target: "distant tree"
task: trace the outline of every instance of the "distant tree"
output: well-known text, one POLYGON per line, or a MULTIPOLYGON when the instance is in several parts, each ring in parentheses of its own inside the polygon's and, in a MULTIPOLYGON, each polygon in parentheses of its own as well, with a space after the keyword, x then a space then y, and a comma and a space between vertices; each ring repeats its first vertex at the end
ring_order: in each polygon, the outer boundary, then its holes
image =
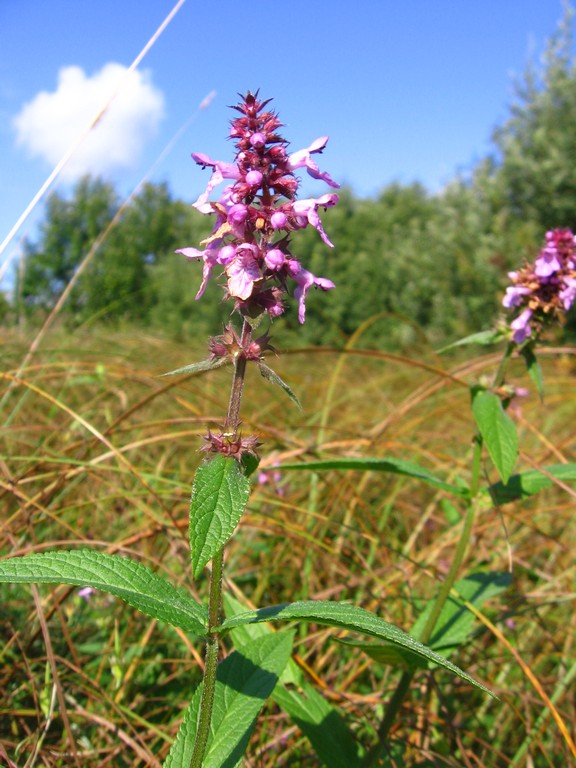
POLYGON ((576 65, 573 55, 572 12, 568 9, 558 31, 550 41, 540 71, 533 66, 528 69, 517 90, 517 98, 511 109, 511 116, 493 135, 498 152, 494 158, 492 178, 496 188, 492 193, 501 206, 505 207, 513 218, 537 222, 542 230, 554 227, 576 227, 576 98, 576 65))
POLYGON ((98 317, 109 321, 120 318, 137 321, 146 320, 155 301, 154 291, 150 276, 150 270, 166 256, 173 257, 173 252, 180 244, 187 230, 190 217, 189 207, 172 199, 166 184, 152 184, 148 183, 127 207, 81 280, 79 290, 83 298, 83 317, 90 319, 98 317))
MULTIPOLYGON (((22 282, 17 291, 26 305, 31 308, 50 309, 70 280, 93 241, 105 228, 114 216, 118 206, 116 194, 112 186, 100 180, 84 177, 77 185, 70 200, 55 191, 47 199, 44 220, 40 227, 40 237, 37 243, 26 242, 24 246, 25 265, 18 279, 22 282)), ((81 297, 77 295, 71 299, 71 310, 76 311, 81 307, 81 297)))

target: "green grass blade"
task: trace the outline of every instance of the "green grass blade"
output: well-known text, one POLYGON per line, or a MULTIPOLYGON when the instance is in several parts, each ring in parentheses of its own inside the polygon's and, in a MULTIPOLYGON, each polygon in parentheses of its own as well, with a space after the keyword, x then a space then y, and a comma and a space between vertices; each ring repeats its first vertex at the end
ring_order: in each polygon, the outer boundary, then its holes
POLYGON ((466 496, 466 489, 446 483, 415 463, 392 458, 387 459, 366 457, 367 458, 339 458, 322 460, 303 463, 292 463, 282 464, 277 467, 280 471, 289 470, 309 470, 314 471, 337 470, 380 471, 414 478, 425 482, 433 486, 459 496, 466 496))
POLYGON ((197 635, 204 635, 207 627, 207 611, 185 591, 178 588, 158 574, 138 562, 119 556, 84 549, 78 550, 32 554, 0 561, 0 582, 23 583, 59 583, 96 588, 120 598, 136 609, 161 621, 197 635))

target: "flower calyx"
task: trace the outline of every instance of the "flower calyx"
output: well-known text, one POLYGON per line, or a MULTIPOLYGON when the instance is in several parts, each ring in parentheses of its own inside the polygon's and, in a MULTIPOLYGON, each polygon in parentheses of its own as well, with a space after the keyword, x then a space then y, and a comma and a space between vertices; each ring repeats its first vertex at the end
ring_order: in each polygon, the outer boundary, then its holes
POLYGON ((257 448, 263 444, 255 435, 251 435, 244 437, 237 433, 229 433, 222 431, 213 434, 209 428, 208 433, 204 437, 205 442, 201 449, 209 454, 220 454, 226 457, 235 459, 241 462, 248 456, 258 459, 257 448))
POLYGON ((212 360, 225 358, 233 363, 242 357, 247 361, 260 362, 264 359, 265 352, 269 350, 275 352, 274 347, 270 344, 271 336, 266 333, 254 340, 250 339, 245 345, 240 336, 231 325, 226 325, 222 336, 212 337, 209 341, 209 348, 212 360))

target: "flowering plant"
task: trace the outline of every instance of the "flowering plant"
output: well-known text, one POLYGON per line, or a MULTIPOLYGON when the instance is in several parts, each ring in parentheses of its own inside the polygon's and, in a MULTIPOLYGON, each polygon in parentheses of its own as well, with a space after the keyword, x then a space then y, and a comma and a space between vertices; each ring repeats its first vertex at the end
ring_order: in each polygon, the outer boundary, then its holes
POLYGON ((544 326, 554 320, 560 320, 563 314, 571 308, 576 298, 576 238, 569 229, 556 229, 546 233, 546 243, 533 264, 525 264, 521 269, 508 273, 513 283, 507 290, 502 304, 508 308, 517 308, 521 310, 511 324, 514 342, 518 345, 531 338, 537 338, 544 326))
MULTIPOLYGON (((306 302, 310 289, 333 290, 332 280, 312 274, 292 253, 291 234, 311 224, 328 247, 333 246, 320 220, 320 212, 337 204, 339 196, 331 191, 314 198, 299 199, 297 171, 302 170, 333 188, 339 186, 315 162, 329 140, 321 136, 304 149, 290 154, 278 117, 258 95, 248 92, 234 109, 241 115, 232 121, 230 135, 237 147, 233 162, 215 161, 202 154, 192 155, 197 164, 212 171, 206 188, 193 205, 202 213, 215 216, 214 228, 201 249, 187 245, 178 253, 202 264, 202 280, 196 297, 201 299, 209 279, 219 277, 234 319, 208 345, 210 357, 171 373, 196 373, 228 365, 233 369, 229 402, 222 426, 205 434, 205 457, 194 478, 189 517, 191 576, 207 594, 204 601, 133 560, 88 549, 16 557, 0 562, 0 581, 63 583, 104 590, 143 612, 199 639, 205 646, 204 678, 185 710, 178 733, 164 764, 165 768, 213 768, 238 766, 261 708, 270 696, 283 708, 309 739, 319 761, 333 768, 356 768, 375 765, 390 751, 389 733, 417 669, 441 667, 486 691, 440 652, 456 632, 458 646, 469 638, 461 615, 480 600, 466 579, 457 580, 472 533, 476 513, 485 507, 538 491, 543 483, 531 473, 513 474, 518 454, 518 436, 506 408, 521 391, 506 382, 507 362, 517 350, 524 354, 538 381, 533 346, 545 324, 573 305, 576 295, 575 238, 567 229, 548 232, 546 245, 534 263, 515 272, 503 303, 517 314, 511 324, 502 361, 491 382, 471 386, 472 408, 476 424, 469 475, 446 481, 417 464, 392 458, 345 458, 275 466, 274 472, 352 469, 408 476, 449 494, 462 512, 461 534, 450 567, 435 596, 409 634, 363 608, 330 600, 306 600, 252 609, 224 592, 224 552, 249 502, 252 477, 268 480, 257 473, 260 436, 241 434, 240 409, 247 365, 256 364, 265 378, 296 399, 290 387, 265 363, 266 352, 272 349, 269 333, 253 338, 254 330, 263 317, 272 322, 284 313, 292 289, 301 323, 306 319, 306 302), (367 641, 347 641, 352 650, 403 669, 398 685, 369 743, 360 743, 336 708, 311 686, 291 657, 295 630, 272 631, 270 623, 310 622, 363 635, 367 641), (484 453, 490 456, 500 481, 484 484, 484 453), (229 181, 215 202, 209 198, 218 185, 229 181), (455 585, 461 600, 450 596, 455 585)), ((574 467, 546 467, 547 478, 564 478, 574 467)), ((493 588, 502 582, 489 573, 484 582, 493 588)), ((494 341, 495 334, 479 335, 474 340, 494 341)))

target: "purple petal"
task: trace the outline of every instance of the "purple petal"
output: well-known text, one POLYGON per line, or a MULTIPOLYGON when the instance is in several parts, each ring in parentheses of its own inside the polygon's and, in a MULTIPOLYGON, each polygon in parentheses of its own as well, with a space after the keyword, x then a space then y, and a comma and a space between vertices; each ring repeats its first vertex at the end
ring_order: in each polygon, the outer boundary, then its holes
POLYGON ((531 335, 531 326, 528 324, 533 314, 531 309, 525 309, 511 324, 511 329, 514 331, 513 336, 514 343, 520 344, 531 335))
POLYGON ((522 297, 531 293, 531 289, 527 287, 521 287, 511 286, 506 289, 506 293, 502 302, 503 306, 508 308, 519 305, 522 301, 522 297))
POLYGON ((292 206, 294 213, 298 216, 305 216, 310 224, 316 228, 324 242, 331 247, 334 247, 324 231, 320 218, 317 211, 318 207, 333 207, 338 201, 338 195, 331 193, 322 196, 316 199, 307 199, 295 201, 292 206))
POLYGON ((236 258, 226 267, 226 271, 228 278, 228 290, 231 296, 242 300, 246 300, 251 296, 254 282, 262 277, 260 269, 254 253, 258 248, 252 244, 246 244, 238 246, 236 258))
POLYGON ((206 155, 193 155, 193 159, 200 158, 203 160, 199 164, 205 166, 209 166, 215 168, 205 190, 192 206, 202 213, 212 213, 212 208, 208 200, 209 196, 213 189, 225 179, 232 179, 236 180, 240 178, 240 170, 236 164, 210 160, 206 155))
POLYGON ((190 247, 179 249, 175 252, 182 254, 190 259, 203 259, 203 277, 201 285, 196 295, 196 300, 200 299, 204 292, 211 275, 214 265, 216 264, 220 249, 219 246, 222 240, 213 241, 204 251, 190 247))
POLYGON ((300 324, 305 323, 305 311, 306 313, 305 303, 306 297, 310 287, 315 286, 324 290, 328 290, 335 287, 333 282, 325 278, 318 278, 300 266, 300 271, 293 276, 298 285, 294 293, 295 298, 298 300, 299 308, 298 315, 300 324))
POLYGON ((291 170, 305 167, 309 175, 316 179, 323 180, 331 186, 336 188, 340 186, 330 177, 328 173, 320 171, 318 166, 311 157, 312 154, 321 152, 326 145, 329 137, 320 137, 313 142, 309 147, 291 154, 288 159, 288 164, 291 170))

